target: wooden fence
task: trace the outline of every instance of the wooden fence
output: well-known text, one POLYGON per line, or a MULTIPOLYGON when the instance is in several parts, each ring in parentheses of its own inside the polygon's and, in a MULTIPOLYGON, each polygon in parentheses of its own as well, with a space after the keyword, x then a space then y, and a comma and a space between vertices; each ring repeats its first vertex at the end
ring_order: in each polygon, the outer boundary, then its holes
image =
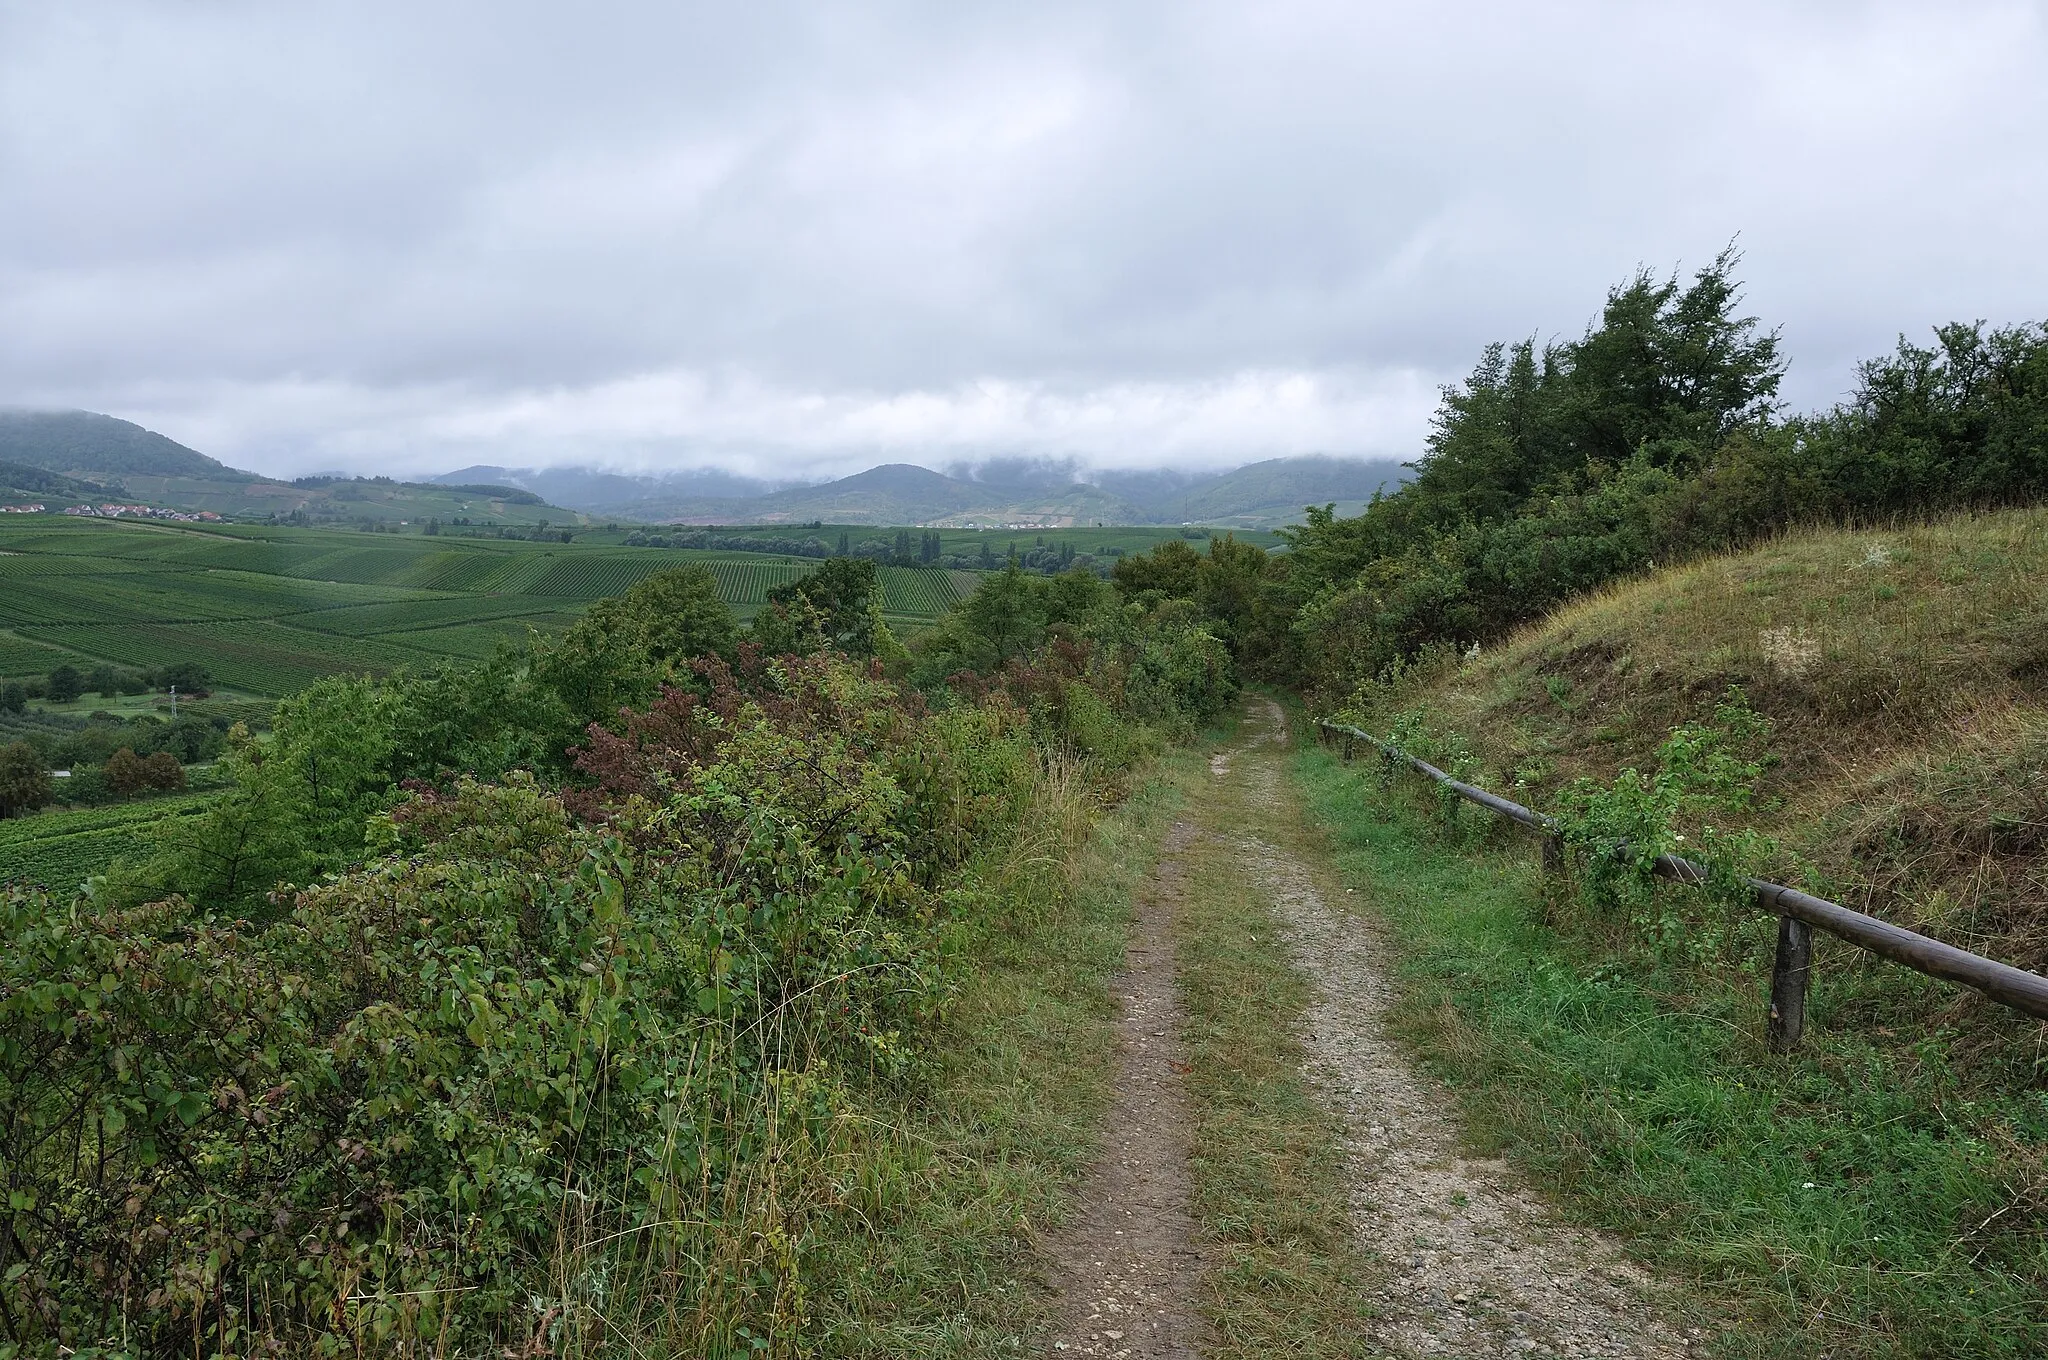
MULTIPOLYGON (((1797 1046, 1804 1032, 1806 991, 1812 966, 1811 930, 1817 928, 1920 973, 1969 986, 2004 1005, 2036 1017, 2048 1018, 2048 978, 1986 958, 1787 886, 1748 878, 1759 908, 1779 916, 1779 930, 1771 984, 1769 1035, 1774 1050, 1787 1051, 1797 1046)), ((1344 759, 1350 759, 1359 743, 1369 744, 1390 761, 1408 766, 1459 797, 1543 834, 1545 867, 1554 869, 1561 861, 1562 845, 1556 820, 1463 781, 1357 728, 1325 721, 1317 724, 1324 743, 1341 743, 1344 759)), ((1658 877, 1698 886, 1711 878, 1705 865, 1667 853, 1656 858, 1651 869, 1658 877)), ((1627 854, 1627 846, 1615 846, 1612 853, 1627 854)))

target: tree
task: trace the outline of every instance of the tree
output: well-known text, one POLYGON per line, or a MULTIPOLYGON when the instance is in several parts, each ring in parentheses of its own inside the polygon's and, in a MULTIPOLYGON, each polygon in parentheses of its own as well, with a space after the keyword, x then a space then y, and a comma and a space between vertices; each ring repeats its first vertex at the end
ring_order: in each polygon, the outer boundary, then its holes
POLYGON ((996 667, 1027 649, 1043 624, 1043 608, 1032 580, 1013 560, 1003 571, 987 576, 957 609, 960 628, 991 653, 996 667))
POLYGON ((756 616, 752 624, 752 640, 764 653, 774 656, 809 656, 826 650, 829 645, 825 632, 823 614, 801 594, 788 602, 770 601, 756 616))
POLYGON ((583 622, 616 638, 672 672, 677 665, 710 655, 729 656, 737 642, 738 628, 731 610, 718 596, 715 576, 705 567, 692 565, 664 570, 641 580, 619 597, 597 603, 583 622))
POLYGON ((50 671, 46 693, 53 703, 66 703, 78 699, 84 691, 84 682, 79 670, 65 663, 50 671))
POLYGON ((184 693, 192 694, 204 691, 210 680, 209 672, 203 664, 195 661, 182 661, 169 664, 159 669, 156 679, 158 687, 167 690, 174 687, 184 693))
POLYGON ((131 797, 149 785, 149 780, 144 761, 130 747, 122 747, 109 756, 102 768, 102 776, 108 788, 118 796, 131 797))
POLYGON ((565 704, 576 733, 590 722, 611 721, 622 707, 646 703, 663 683, 680 683, 690 676, 690 662, 705 656, 729 656, 738 642, 738 627, 729 607, 717 596, 715 579, 706 568, 695 565, 668 569, 643 579, 621 596, 599 602, 555 644, 535 654, 535 674, 565 704))
POLYGON ((85 682, 85 688, 109 699, 117 697, 120 693, 120 677, 115 667, 102 662, 90 671, 85 682))
POLYGON ((25 742, 17 741, 0 748, 0 818, 15 816, 46 805, 54 799, 53 782, 36 752, 25 742))
POLYGON ((0 686, 0 713, 19 714, 26 709, 27 694, 25 688, 19 681, 10 681, 0 686))
POLYGON ((1118 561, 1113 570, 1113 578, 1118 589, 1126 598, 1137 599, 1149 595, 1155 599, 1192 599, 1198 590, 1202 558, 1185 540, 1171 539, 1159 544, 1150 553, 1128 556, 1118 561))
POLYGON ((143 759, 142 770, 145 781, 149 787, 161 791, 172 791, 184 787, 186 781, 183 767, 175 755, 168 751, 160 750, 143 759))
POLYGON ((816 612, 825 644, 854 656, 878 655, 882 594, 875 562, 865 558, 846 557, 826 560, 818 569, 794 582, 772 588, 767 594, 770 605, 792 606, 800 597, 816 612))

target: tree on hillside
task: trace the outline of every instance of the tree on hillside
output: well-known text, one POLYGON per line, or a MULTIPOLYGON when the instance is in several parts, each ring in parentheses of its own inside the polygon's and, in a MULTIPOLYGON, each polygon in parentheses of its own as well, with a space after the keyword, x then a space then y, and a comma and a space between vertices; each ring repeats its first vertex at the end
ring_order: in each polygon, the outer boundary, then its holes
POLYGON ((1986 330, 1981 322, 1940 327, 1933 347, 1916 346, 1901 338, 1893 354, 1861 364, 1855 397, 1838 412, 1800 425, 1812 461, 1838 496, 1861 508, 1885 512, 1918 510, 1937 505, 1987 504, 2048 496, 2048 324, 1986 330))
POLYGON ((1186 541, 1176 538, 1161 543, 1148 553, 1127 556, 1117 561, 1111 576, 1120 592, 1130 600, 1192 599, 1197 592, 1202 558, 1186 541))
MULTIPOLYGON (((882 589, 875 562, 863 557, 840 557, 826 560, 814 571, 796 581, 774 587, 768 592, 767 633, 762 633, 763 619, 756 617, 757 638, 767 650, 778 650, 771 645, 791 616, 790 609, 801 598, 815 613, 824 644, 855 656, 878 656, 887 631, 881 620, 882 589), (774 617, 778 606, 784 617, 774 617)), ((903 541, 907 553, 907 531, 903 541)))
POLYGON ((1609 293, 1599 322, 1577 341, 1536 351, 1533 341, 1489 346, 1465 384, 1445 390, 1414 482, 1383 502, 1391 515, 1442 528, 1464 521, 1484 523, 1505 517, 1532 494, 1574 488, 1590 468, 1620 465, 1641 454, 1654 466, 1688 470, 1699 466, 1724 439, 1771 416, 1785 367, 1777 330, 1760 331, 1757 318, 1737 315, 1742 294, 1733 273, 1741 257, 1730 247, 1683 288, 1675 276, 1660 280, 1645 270, 1609 293))
POLYGON ((26 709, 27 693, 25 688, 19 681, 9 681, 0 686, 0 713, 19 714, 26 709))
POLYGON ((690 662, 705 656, 729 656, 738 641, 738 627, 730 609, 717 595, 715 579, 707 568, 693 565, 668 569, 640 580, 622 596, 600 601, 557 642, 535 653, 535 670, 542 683, 561 698, 575 733, 591 722, 612 720, 621 707, 647 702, 662 683, 686 683, 691 676, 690 662))
POLYGON ((186 781, 183 766, 174 754, 166 750, 158 750, 142 760, 144 778, 149 787, 161 791, 173 791, 184 787, 186 781))
POLYGON ((103 765, 101 773, 107 788, 120 797, 131 797, 149 786, 149 776, 143 761, 131 747, 122 747, 109 756, 103 765))
POLYGON ((157 671, 155 678, 157 687, 164 690, 174 687, 184 694, 202 694, 210 681, 210 674, 204 665, 196 661, 182 661, 168 664, 157 671))
POLYGON ((47 697, 54 703, 66 703, 78 699, 84 691, 84 679, 75 667, 65 664, 57 667, 49 673, 46 690, 47 697))
POLYGON ((982 642, 993 655, 993 665, 998 666, 1027 648, 1043 625, 1043 611, 1036 582, 1013 561, 1001 572, 985 578, 971 595, 957 607, 965 632, 982 642))
POLYGON ((17 741, 0 748, 0 818, 16 816, 46 805, 54 799, 53 783, 41 759, 26 742, 17 741))

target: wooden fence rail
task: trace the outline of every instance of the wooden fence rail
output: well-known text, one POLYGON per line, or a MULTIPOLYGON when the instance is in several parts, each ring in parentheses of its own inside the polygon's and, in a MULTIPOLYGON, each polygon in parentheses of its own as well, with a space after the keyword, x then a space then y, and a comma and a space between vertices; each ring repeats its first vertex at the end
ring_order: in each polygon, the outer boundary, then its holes
MULTIPOLYGON (((1811 930, 1817 928, 1920 973, 1966 985, 2007 1006, 2035 1017, 2048 1018, 2048 978, 1969 952, 1796 889, 1758 879, 1746 879, 1759 907, 1780 917, 1772 980, 1769 1031, 1773 1049, 1784 1052, 1797 1046, 1803 1034, 1806 990, 1811 968, 1811 930)), ((1358 728, 1325 721, 1317 723, 1323 741, 1342 743, 1344 759, 1351 759, 1358 743, 1368 744, 1392 762, 1404 764, 1463 799, 1543 834, 1546 868, 1560 863, 1561 847, 1556 819, 1462 781, 1358 728)), ((1667 853, 1652 863, 1653 874, 1676 882, 1698 886, 1710 880, 1710 871, 1699 863, 1667 853)), ((1627 854, 1627 846, 1615 846, 1613 853, 1627 854)))

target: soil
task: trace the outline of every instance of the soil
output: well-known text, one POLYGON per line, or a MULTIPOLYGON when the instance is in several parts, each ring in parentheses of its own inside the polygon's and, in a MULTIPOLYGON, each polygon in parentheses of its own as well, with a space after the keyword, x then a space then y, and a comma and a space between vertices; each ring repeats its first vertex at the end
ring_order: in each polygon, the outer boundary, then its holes
MULTIPOLYGON (((1317 989, 1307 1020, 1312 1082, 1346 1125, 1351 1210, 1361 1242, 1382 1264, 1361 1339, 1369 1354, 1411 1357, 1685 1357, 1698 1337, 1664 1318, 1673 1313, 1654 1282, 1605 1236, 1567 1225, 1500 1161, 1466 1156, 1448 1092, 1416 1071, 1386 1030, 1394 996, 1384 935, 1363 900, 1337 887, 1327 864, 1238 828, 1208 827, 1197 789, 1136 904, 1127 968, 1116 989, 1120 1013, 1107 1147, 1078 1190, 1077 1214, 1046 1247, 1058 1296, 1055 1354, 1195 1358, 1211 1340, 1195 1305, 1204 1263, 1194 1217, 1185 1131, 1191 1122, 1174 979, 1172 924, 1188 847, 1198 835, 1230 836, 1243 866, 1248 893, 1268 902, 1283 925, 1292 961, 1317 989)), ((1277 703, 1253 700, 1244 739, 1209 762, 1214 780, 1244 780, 1270 809, 1296 807, 1285 781, 1286 719, 1277 703)))
POLYGON ((1077 1193, 1077 1212, 1046 1249, 1059 1302, 1052 1350, 1062 1355, 1195 1359, 1208 1336, 1193 1303, 1204 1265, 1190 1208, 1192 1189, 1185 1132, 1190 1124, 1189 1100, 1180 1075, 1188 1069, 1179 1037, 1183 1018, 1175 995, 1172 923, 1184 871, 1179 858, 1196 830, 1182 821, 1167 836, 1161 860, 1137 896, 1125 967, 1113 988, 1119 1011, 1107 1145, 1077 1193))

